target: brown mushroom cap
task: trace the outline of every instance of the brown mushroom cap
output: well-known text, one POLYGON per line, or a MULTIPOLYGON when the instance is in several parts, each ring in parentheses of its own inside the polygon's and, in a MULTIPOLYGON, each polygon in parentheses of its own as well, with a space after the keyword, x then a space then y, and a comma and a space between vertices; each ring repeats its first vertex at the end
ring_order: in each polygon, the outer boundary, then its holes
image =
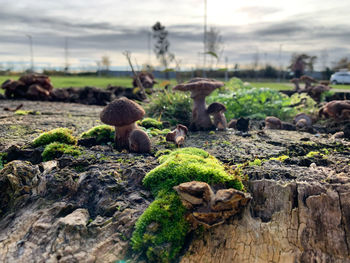
POLYGON ((290 80, 290 82, 295 83, 295 82, 299 82, 300 79, 298 78, 294 78, 290 80))
POLYGON ((183 130, 185 133, 186 135, 188 133, 188 129, 185 125, 179 124, 178 123, 176 129, 183 130))
POLYGON ((224 83, 222 82, 211 79, 203 78, 194 78, 185 83, 180 84, 174 87, 173 86, 173 90, 186 91, 191 91, 191 98, 195 98, 196 96, 201 95, 208 96, 211 92, 220 87, 224 86, 224 83))
POLYGON ((113 101, 104 108, 100 114, 100 118, 102 122, 109 125, 118 126, 123 126, 131 124, 144 117, 145 112, 144 109, 139 105, 131 100, 124 98, 120 98, 113 101))
POLYGON ((207 113, 210 114, 216 113, 222 111, 226 111, 226 107, 222 104, 217 102, 213 102, 215 103, 210 104, 208 108, 207 109, 207 113))

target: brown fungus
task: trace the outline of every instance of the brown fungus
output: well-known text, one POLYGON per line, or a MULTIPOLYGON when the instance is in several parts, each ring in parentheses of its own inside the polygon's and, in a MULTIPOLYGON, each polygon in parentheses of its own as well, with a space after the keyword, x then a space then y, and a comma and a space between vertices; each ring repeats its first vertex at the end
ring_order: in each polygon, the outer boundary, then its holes
POLYGON ((138 153, 150 153, 151 149, 151 142, 147 134, 147 133, 142 130, 138 129, 134 129, 130 134, 129 139, 129 147, 130 151, 138 153))
POLYGON ((115 126, 115 139, 116 147, 119 151, 123 149, 129 149, 129 136, 132 131, 137 128, 137 124, 135 122, 143 117, 145 113, 144 109, 136 103, 126 98, 120 98, 114 100, 105 107, 100 114, 100 118, 102 122, 106 124, 115 126))
POLYGON ((214 124, 218 130, 226 130, 228 126, 227 125, 226 116, 225 118, 224 112, 226 111, 226 107, 222 104, 217 102, 213 102, 215 103, 210 104, 207 110, 207 112, 209 115, 213 115, 213 118, 214 124))
POLYGON ((172 141, 176 143, 174 144, 181 145, 184 143, 188 130, 186 126, 179 124, 178 124, 176 128, 176 129, 171 132, 169 132, 166 136, 166 140, 168 141, 172 141))
POLYGON ((216 89, 221 87, 224 85, 222 82, 211 79, 201 78, 195 78, 185 83, 180 84, 174 87, 173 90, 178 91, 191 91, 191 97, 194 102, 192 113, 192 121, 190 127, 191 130, 208 130, 213 129, 213 125, 209 116, 206 110, 205 98, 209 95, 216 89))

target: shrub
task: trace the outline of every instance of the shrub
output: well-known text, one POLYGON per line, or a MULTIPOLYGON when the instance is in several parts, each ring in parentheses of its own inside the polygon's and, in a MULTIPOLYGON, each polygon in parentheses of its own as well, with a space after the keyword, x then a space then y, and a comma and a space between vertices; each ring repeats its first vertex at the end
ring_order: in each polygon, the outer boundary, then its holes
POLYGON ((65 154, 73 156, 78 156, 82 153, 81 152, 78 146, 72 145, 63 144, 63 143, 54 142, 49 144, 45 147, 45 148, 42 154, 43 161, 48 161, 59 157, 65 154))
POLYGON ((96 126, 88 130, 87 132, 84 132, 79 136, 84 139, 89 138, 96 138, 96 141, 98 144, 110 142, 114 142, 114 140, 115 128, 109 125, 98 125, 100 126, 96 126))
POLYGON ((148 103, 143 106, 150 117, 156 118, 160 118, 163 120, 168 121, 171 125, 182 124, 187 126, 190 124, 192 112, 192 100, 189 95, 182 92, 176 92, 176 93, 164 91, 164 93, 160 92, 152 96, 152 100, 148 103))
POLYGON ((58 128, 51 130, 52 131, 45 132, 40 135, 35 139, 34 139, 32 143, 34 147, 36 147, 49 144, 53 142, 58 142, 68 144, 75 144, 77 143, 77 139, 72 135, 72 130, 71 130, 67 128, 58 128))

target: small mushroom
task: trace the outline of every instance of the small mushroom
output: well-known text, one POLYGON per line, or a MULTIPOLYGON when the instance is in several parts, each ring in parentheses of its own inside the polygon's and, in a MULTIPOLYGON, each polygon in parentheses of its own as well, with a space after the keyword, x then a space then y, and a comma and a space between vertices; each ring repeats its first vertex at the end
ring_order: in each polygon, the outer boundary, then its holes
POLYGON ((350 118, 350 100, 334 100, 330 102, 329 102, 322 107, 319 111, 319 117, 325 116, 327 118, 333 118, 337 120, 341 120, 348 119, 350 118))
POLYGON ((129 147, 130 151, 138 153, 149 153, 151 150, 151 142, 147 134, 147 133, 142 130, 138 129, 134 129, 130 134, 129 141, 129 147))
POLYGON ((308 90, 310 88, 312 83, 316 83, 317 81, 313 78, 309 76, 305 75, 304 75, 300 77, 300 80, 304 82, 305 82, 305 88, 303 89, 308 90))
POLYGON ((50 92, 39 85, 37 84, 34 84, 30 85, 27 91, 26 96, 27 98, 35 100, 46 99, 48 99, 50 94, 50 92))
POLYGON ((224 112, 226 111, 226 107, 222 104, 217 102, 213 102, 215 103, 210 104, 207 110, 207 112, 209 115, 213 115, 214 119, 214 124, 218 130, 226 130, 228 126, 227 125, 226 116, 225 118, 224 112))
POLYGON ((209 116, 206 110, 205 98, 209 95, 216 89, 222 87, 224 83, 212 79, 200 78, 195 78, 185 83, 180 84, 174 87, 173 90, 178 91, 191 91, 191 97, 194 102, 192 113, 192 121, 190 126, 190 130, 209 130, 213 128, 213 125, 209 116))
POLYGON ((276 117, 272 116, 269 116, 265 118, 265 129, 282 129, 282 123, 280 119, 276 117))
POLYGON ((294 78, 289 81, 295 85, 295 89, 294 90, 298 92, 300 89, 299 83, 300 79, 298 78, 294 78))
POLYGON ((172 141, 176 143, 174 144, 181 145, 184 143, 184 142, 186 135, 188 131, 188 129, 186 126, 179 124, 178 124, 176 128, 176 129, 171 132, 169 132, 166 136, 166 140, 168 141, 172 141))
POLYGON ((306 129, 310 128, 312 125, 312 118, 304 113, 298 113, 294 118, 293 122, 295 123, 297 130, 306 129))
POLYGON ((134 102, 126 98, 120 98, 114 100, 105 107, 100 114, 100 118, 102 122, 106 124, 115 126, 115 139, 116 147, 119 151, 123 149, 129 149, 129 136, 132 131, 137 128, 136 121, 140 119, 144 116, 145 112, 141 106, 134 102))
POLYGON ((237 119, 233 119, 228 123, 228 127, 231 128, 236 129, 237 119))

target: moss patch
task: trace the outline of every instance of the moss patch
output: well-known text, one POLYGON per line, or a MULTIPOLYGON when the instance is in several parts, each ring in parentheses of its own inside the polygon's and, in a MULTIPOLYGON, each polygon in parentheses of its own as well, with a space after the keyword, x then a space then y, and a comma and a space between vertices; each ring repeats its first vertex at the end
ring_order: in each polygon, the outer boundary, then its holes
POLYGON ((163 124, 162 122, 157 120, 153 118, 145 118, 137 123, 139 124, 139 125, 144 127, 147 128, 154 128, 161 129, 163 128, 163 124))
POLYGON ((210 155, 205 151, 197 148, 184 148, 182 149, 178 149, 167 155, 160 156, 159 159, 160 165, 148 173, 143 180, 145 186, 152 190, 153 194, 156 195, 161 190, 171 191, 173 187, 182 183, 192 181, 202 181, 212 185, 221 183, 226 185, 227 187, 242 190, 243 186, 239 178, 228 175, 219 161, 214 157, 210 155))
POLYGON ((27 114, 34 115, 40 115, 40 112, 31 110, 18 110, 13 113, 16 115, 29 115, 27 114))
POLYGON ((32 143, 34 147, 42 146, 43 145, 47 145, 53 142, 58 142, 66 144, 75 144, 77 143, 77 139, 72 135, 73 131, 67 128, 58 128, 51 130, 52 131, 45 132, 40 135, 35 139, 34 139, 32 143))
POLYGON ((131 240, 133 249, 136 251, 143 251, 150 262, 171 262, 177 255, 183 246, 184 240, 189 228, 189 226, 184 216, 186 211, 176 193, 164 193, 159 195, 156 199, 146 210, 137 221, 133 235, 131 240))
POLYGON ((192 181, 202 181, 212 185, 218 184, 222 184, 228 187, 242 190, 243 186, 240 177, 227 173, 223 165, 214 157, 205 151, 197 148, 182 148, 171 152, 167 151, 158 152, 160 165, 149 172, 143 180, 143 184, 150 189, 156 198, 154 202, 146 209, 144 213, 138 220, 135 226, 135 230, 132 237, 132 246, 135 251, 143 253, 147 258, 149 262, 170 262, 175 259, 182 247, 187 233, 189 229, 188 223, 185 219, 186 210, 183 206, 178 196, 173 189, 173 187, 182 183, 192 181))
POLYGON ((89 138, 96 138, 96 141, 98 144, 110 142, 114 142, 114 138, 115 130, 112 126, 106 125, 98 125, 100 126, 96 126, 90 129, 86 132, 84 132, 79 136, 84 139, 89 138))
POLYGON ((46 161, 54 159, 59 157, 65 154, 73 156, 79 156, 81 153, 80 149, 78 146, 65 144, 56 142, 55 142, 48 144, 45 148, 42 154, 43 161, 46 161))

